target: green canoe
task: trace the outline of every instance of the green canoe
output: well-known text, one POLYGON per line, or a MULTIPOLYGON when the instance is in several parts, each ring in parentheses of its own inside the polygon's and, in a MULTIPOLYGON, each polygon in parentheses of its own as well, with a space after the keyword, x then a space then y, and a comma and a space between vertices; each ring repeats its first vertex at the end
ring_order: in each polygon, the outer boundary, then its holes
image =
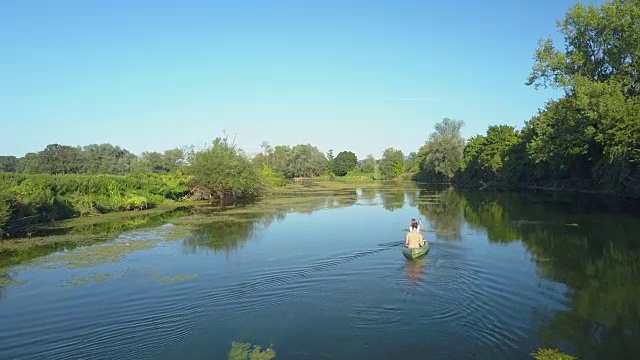
POLYGON ((429 243, 425 241, 425 245, 423 247, 419 248, 410 248, 412 249, 403 246, 402 251, 403 255, 408 259, 412 260, 422 256, 428 253, 429 251, 429 247, 430 247, 429 243))

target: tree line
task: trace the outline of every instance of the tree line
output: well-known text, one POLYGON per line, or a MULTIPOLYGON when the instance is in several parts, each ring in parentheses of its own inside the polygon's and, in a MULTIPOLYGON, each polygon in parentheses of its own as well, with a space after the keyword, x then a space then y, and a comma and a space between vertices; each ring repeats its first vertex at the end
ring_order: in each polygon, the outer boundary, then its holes
POLYGON ((436 125, 436 130, 419 151, 419 167, 416 178, 429 181, 447 181, 466 187, 518 187, 539 187, 577 189, 640 198, 640 62, 640 1, 613 0, 599 6, 578 4, 571 8, 557 25, 564 36, 564 51, 557 48, 550 39, 541 40, 534 56, 535 62, 526 84, 536 88, 549 86, 563 90, 564 96, 550 101, 519 130, 511 125, 490 125, 484 135, 477 135, 465 141, 459 134, 463 121, 447 119, 436 125))
POLYGON ((0 171, 33 174, 111 174, 118 175, 130 173, 165 173, 176 171, 184 163, 186 150, 178 148, 167 150, 162 153, 158 152, 143 152, 139 157, 125 149, 109 144, 93 144, 85 146, 72 146, 57 144, 49 144, 42 151, 29 153, 23 157, 7 156, 0 156, 0 171))
POLYGON ((208 146, 199 150, 192 148, 173 149, 163 152, 146 152, 138 157, 127 150, 108 144, 75 147, 57 144, 48 145, 42 151, 28 154, 21 158, 5 156, 0 159, 0 235, 27 235, 35 225, 50 221, 110 212, 153 208, 163 203, 185 199, 204 200, 225 204, 262 196, 269 188, 286 185, 290 179, 302 177, 320 177, 331 178, 336 176, 375 179, 393 179, 406 171, 406 162, 402 151, 391 148, 387 149, 378 161, 371 154, 360 162, 352 151, 342 151, 334 157, 331 150, 325 154, 312 144, 301 144, 293 146, 279 145, 272 148, 267 142, 262 142, 263 152, 251 157, 225 137, 218 137, 208 146))

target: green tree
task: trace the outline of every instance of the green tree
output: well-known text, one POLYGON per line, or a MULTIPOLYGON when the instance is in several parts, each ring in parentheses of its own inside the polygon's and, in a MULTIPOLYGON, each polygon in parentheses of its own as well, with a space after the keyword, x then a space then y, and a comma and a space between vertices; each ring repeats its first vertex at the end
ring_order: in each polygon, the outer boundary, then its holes
POLYGON ((405 160, 405 167, 404 171, 407 172, 414 172, 418 171, 418 156, 417 152, 410 152, 405 160))
POLYGON ((141 172, 154 173, 167 173, 176 171, 184 165, 186 156, 183 149, 176 148, 168 150, 163 153, 157 152, 143 152, 136 166, 137 170, 141 172))
POLYGON ((477 135, 470 138, 465 146, 463 153, 463 157, 460 170, 460 183, 466 186, 476 186, 484 181, 482 166, 479 159, 482 152, 486 144, 485 136, 481 135, 477 135))
POLYGON ((382 158, 380 162, 380 170, 383 176, 387 179, 392 179, 402 174, 404 169, 404 155, 402 151, 397 149, 391 148, 387 148, 384 152, 382 158))
POLYGON ((38 155, 39 160, 37 170, 38 173, 62 174, 74 173, 78 173, 82 172, 82 166, 84 162, 83 155, 81 148, 57 144, 50 144, 42 151, 38 155))
POLYGON ((333 159, 332 164, 332 170, 335 175, 340 176, 344 176, 350 171, 355 169, 357 165, 357 157, 354 152, 348 151, 342 151, 333 159))
POLYGON ((260 157, 263 161, 262 167, 270 167, 269 159, 272 157, 273 148, 272 147, 267 141, 262 141, 261 146, 262 150, 261 157, 260 157))
POLYGON ((213 200, 220 200, 223 204, 228 200, 256 197, 264 191, 264 185, 259 173, 245 154, 233 144, 229 143, 226 138, 219 138, 214 139, 212 146, 205 150, 192 154, 190 165, 187 169, 188 173, 194 177, 193 182, 195 187, 203 194, 199 196, 213 200))
POLYGON ((376 160, 373 155, 369 154, 368 154, 364 160, 363 160, 361 165, 360 168, 362 172, 367 173, 373 173, 376 166, 376 160))
POLYGON ((269 156, 269 163, 273 169, 275 173, 283 177, 288 178, 292 178, 293 176, 290 170, 290 164, 292 155, 292 151, 291 147, 284 145, 277 145, 269 156))
POLYGON ((558 50, 550 39, 542 39, 535 54, 535 62, 526 84, 537 87, 548 86, 564 89, 565 97, 547 105, 544 111, 531 121, 533 136, 532 143, 527 146, 532 158, 542 167, 547 167, 554 180, 569 176, 579 176, 589 181, 604 191, 640 195, 640 122, 637 115, 640 111, 640 64, 638 60, 640 52, 640 1, 613 0, 599 6, 578 4, 569 10, 558 26, 564 37, 565 51, 558 50))
POLYGON ((324 154, 316 147, 310 144, 301 144, 294 146, 291 150, 291 154, 289 166, 289 174, 293 177, 310 177, 322 175, 322 173, 328 168, 328 161, 324 154))
POLYGON ((84 156, 83 172, 91 174, 124 174, 132 172, 137 160, 136 156, 127 150, 110 144, 91 144, 86 146, 82 149, 84 156))
POLYGON ((5 172, 17 172, 18 168, 18 159, 14 156, 0 156, 0 171, 5 172))
POLYGON ((460 131, 464 123, 462 120, 456 120, 445 118, 435 125, 435 130, 426 142, 420 149, 418 155, 418 160, 420 171, 420 175, 424 178, 431 178, 442 177, 447 181, 451 181, 461 165, 463 158, 463 154, 465 143, 460 131))

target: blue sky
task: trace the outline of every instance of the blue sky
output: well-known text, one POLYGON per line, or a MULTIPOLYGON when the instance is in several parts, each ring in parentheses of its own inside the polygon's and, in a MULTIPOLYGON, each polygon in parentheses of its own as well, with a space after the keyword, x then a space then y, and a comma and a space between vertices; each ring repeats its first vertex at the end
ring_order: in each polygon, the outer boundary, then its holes
POLYGON ((465 120, 464 137, 484 132, 490 124, 508 124, 520 127, 557 92, 538 90, 524 85, 539 37, 558 36, 555 23, 576 2, 572 0, 536 1, 260 1, 232 2, 202 1, 48 1, 10 0, 0 2, 0 154, 22 156, 50 144, 85 145, 92 143, 113 143, 134 152, 159 151, 183 145, 203 146, 226 130, 246 152, 257 152, 262 139, 273 145, 311 143, 326 151, 353 150, 360 158, 371 152, 378 158, 387 146, 415 152, 433 131, 433 125, 445 117, 465 120))

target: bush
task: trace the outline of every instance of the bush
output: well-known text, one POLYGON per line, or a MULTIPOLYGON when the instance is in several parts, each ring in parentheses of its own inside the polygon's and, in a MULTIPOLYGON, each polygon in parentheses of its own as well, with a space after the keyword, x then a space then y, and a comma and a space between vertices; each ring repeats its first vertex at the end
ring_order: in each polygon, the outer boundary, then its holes
POLYGON ((176 200, 185 196, 189 191, 189 177, 179 173, 165 174, 109 175, 80 175, 74 174, 62 175, 40 174, 35 175, 0 173, 0 189, 4 189, 0 195, 0 233, 12 232, 16 235, 26 232, 33 224, 79 216, 85 216, 117 211, 137 210, 151 208, 167 200, 176 200))
POLYGON ((228 143, 226 139, 217 138, 209 149, 193 154, 191 164, 187 170, 192 177, 192 182, 195 187, 199 188, 200 192, 210 198, 223 202, 227 199, 251 198, 262 194, 265 189, 264 180, 246 155, 232 144, 228 143))
POLYGON ((280 187, 285 186, 288 182, 285 178, 280 175, 276 173, 269 167, 266 167, 261 170, 260 174, 264 180, 266 184, 272 187, 280 187))
POLYGON ((576 358, 570 355, 563 353, 556 349, 538 349, 537 351, 531 354, 536 360, 575 360, 576 358))

